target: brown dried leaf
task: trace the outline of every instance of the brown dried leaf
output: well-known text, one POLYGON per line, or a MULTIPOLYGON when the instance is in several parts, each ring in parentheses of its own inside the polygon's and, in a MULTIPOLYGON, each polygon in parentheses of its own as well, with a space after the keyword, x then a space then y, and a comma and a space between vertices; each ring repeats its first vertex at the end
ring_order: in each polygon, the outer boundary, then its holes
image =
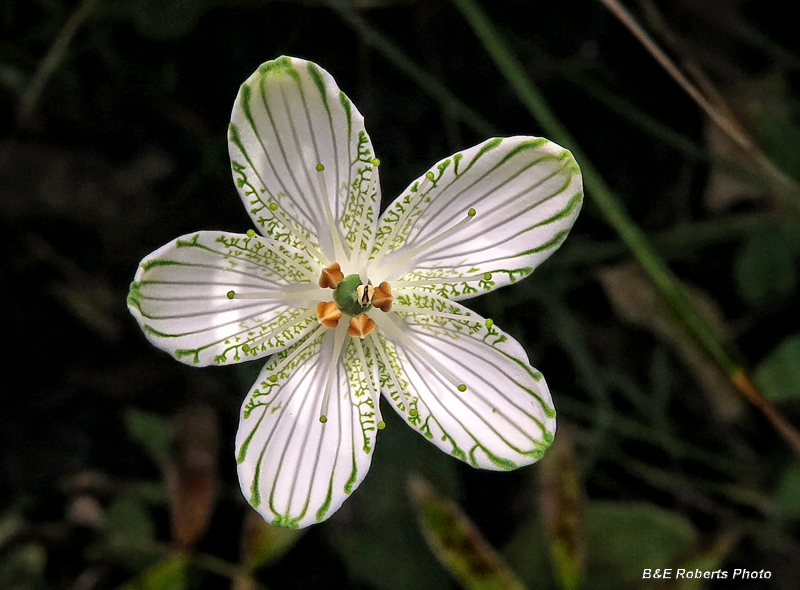
POLYGON ((204 530, 214 505, 217 483, 218 428, 215 414, 209 406, 195 406, 185 410, 175 417, 168 461, 164 469, 172 507, 173 536, 180 550, 189 550, 196 542, 204 530))

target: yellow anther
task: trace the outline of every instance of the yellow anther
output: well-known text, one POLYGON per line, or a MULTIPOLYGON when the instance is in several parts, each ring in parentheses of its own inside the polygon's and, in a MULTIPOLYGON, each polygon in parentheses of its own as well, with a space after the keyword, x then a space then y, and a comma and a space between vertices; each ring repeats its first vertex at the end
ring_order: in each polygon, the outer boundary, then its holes
POLYGON ((351 316, 348 328, 348 334, 352 337, 358 337, 362 339, 371 333, 375 329, 376 325, 374 321, 365 314, 361 314, 357 316, 351 316))
POLYGON ((460 392, 464 392, 467 390, 467 386, 464 384, 459 384, 457 387, 457 388, 460 392))
POLYGON ((374 290, 374 294, 372 298, 372 305, 382 311, 387 312, 391 310, 393 299, 390 283, 384 281, 374 290))
POLYGON ((256 232, 252 229, 248 229, 250 230, 247 230, 246 235, 250 238, 252 238, 256 236, 256 232))
POLYGON ((475 209, 474 208, 470 208, 468 211, 468 216, 470 217, 474 217, 476 214, 477 213, 475 209))
POLYGON ((232 299, 231 300, 235 298, 235 291, 231 290, 229 291, 228 291, 226 295, 228 299, 232 299))
POLYGON ((334 263, 323 269, 318 283, 321 288, 327 288, 336 289, 340 281, 344 280, 344 275, 341 271, 340 263, 334 263))
POLYGON ((328 302, 319 302, 316 307, 316 310, 318 318, 318 322, 324 326, 330 328, 335 328, 338 324, 339 320, 343 314, 334 301, 330 301, 328 302))

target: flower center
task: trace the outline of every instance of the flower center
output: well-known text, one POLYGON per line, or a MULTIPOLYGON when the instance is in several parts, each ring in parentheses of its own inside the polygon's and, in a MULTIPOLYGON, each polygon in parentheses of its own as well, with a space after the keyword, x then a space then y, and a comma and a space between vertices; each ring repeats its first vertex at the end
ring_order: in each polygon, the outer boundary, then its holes
POLYGON ((362 283, 361 277, 357 274, 352 274, 340 281, 334 291, 333 297, 340 310, 345 314, 352 316, 357 316, 369 310, 372 306, 372 299, 376 290, 368 280, 366 284, 362 283))

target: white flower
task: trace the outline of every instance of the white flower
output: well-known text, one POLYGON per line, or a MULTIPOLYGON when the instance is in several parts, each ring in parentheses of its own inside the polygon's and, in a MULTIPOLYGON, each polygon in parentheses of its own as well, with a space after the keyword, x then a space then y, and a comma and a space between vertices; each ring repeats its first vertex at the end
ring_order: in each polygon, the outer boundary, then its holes
POLYGON ((562 243, 582 207, 581 175, 571 153, 547 140, 530 137, 494 138, 440 161, 413 183, 379 216, 378 164, 361 115, 328 73, 313 63, 285 56, 264 64, 242 85, 233 109, 228 138, 233 174, 243 200, 261 235, 203 231, 178 238, 144 259, 130 288, 129 307, 152 343, 191 365, 228 364, 272 355, 243 404, 236 444, 240 483, 244 495, 265 519, 279 525, 302 527, 328 518, 360 483, 369 469, 377 431, 383 427, 379 403, 381 395, 410 426, 444 451, 478 468, 509 470, 538 460, 554 437, 555 412, 543 375, 531 367, 519 342, 457 302, 526 277, 562 243))

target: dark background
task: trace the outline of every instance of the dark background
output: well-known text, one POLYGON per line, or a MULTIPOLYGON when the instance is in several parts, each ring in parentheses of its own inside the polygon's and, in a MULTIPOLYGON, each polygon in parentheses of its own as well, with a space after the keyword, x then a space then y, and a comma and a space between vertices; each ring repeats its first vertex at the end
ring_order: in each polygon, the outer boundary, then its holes
MULTIPOLYGON (((388 413, 368 479, 331 520, 297 535, 262 526, 239 494, 232 452, 240 403, 260 367, 257 362, 230 369, 184 367, 148 344, 124 306, 128 287, 141 258, 178 235, 204 228, 243 232, 251 226, 232 182, 225 131, 238 87, 260 63, 284 54, 307 58, 327 69, 362 112, 379 158, 385 203, 435 161, 494 135, 545 135, 454 5, 445 1, 354 1, 349 20, 323 2, 276 2, 253 0, 136 0, 124 1, 4 0, 0 7, 0 320, 5 341, 0 418, 0 588, 198 588, 439 588, 458 587, 424 543, 406 487, 409 474, 420 474, 462 509, 529 588, 560 588, 549 543, 565 538, 589 588, 651 588, 642 568, 769 569, 770 580, 710 582, 709 587, 795 588, 800 574, 800 461, 767 420, 735 391, 711 360, 685 335, 592 200, 591 191, 573 233, 559 252, 524 282, 469 303, 524 343, 533 364, 547 376, 560 418, 557 444, 541 464, 508 474, 475 471, 434 449, 388 413), (413 73, 429 76, 486 120, 454 117, 452 104, 425 92, 402 66, 408 62, 413 73), (189 560, 170 556, 174 547, 193 548, 189 560)), ((783 198, 725 138, 599 1, 481 0, 481 4, 551 106, 718 330, 718 337, 790 422, 800 423, 800 325, 796 322, 800 241, 795 192, 783 198)), ((627 1, 627 5, 683 69, 700 72, 709 96, 717 92, 767 157, 790 179, 800 178, 798 79, 800 58, 795 21, 778 1, 627 1)), ((690 588, 686 580, 657 587, 690 588)))

